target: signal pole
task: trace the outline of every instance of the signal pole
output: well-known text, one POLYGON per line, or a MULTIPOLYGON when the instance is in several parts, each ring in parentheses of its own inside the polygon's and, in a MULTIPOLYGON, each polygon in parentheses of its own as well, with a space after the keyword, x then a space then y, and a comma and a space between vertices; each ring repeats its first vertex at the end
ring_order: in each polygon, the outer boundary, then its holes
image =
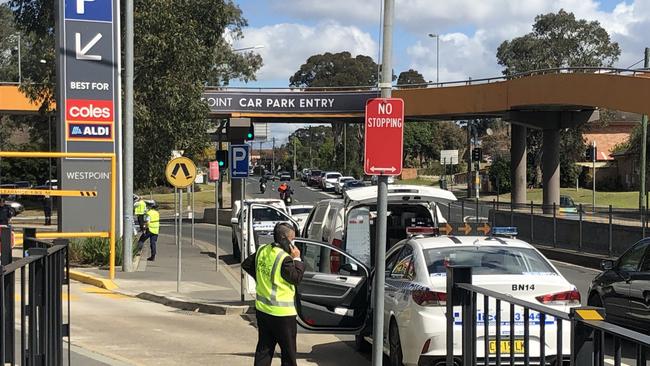
MULTIPOLYGON (((646 189, 646 161, 647 137, 648 115, 644 114, 642 117, 642 138, 641 157, 640 176, 639 199, 639 208, 643 207, 645 203, 646 189)), ((644 68, 647 69, 650 67, 650 48, 645 48, 644 68)))

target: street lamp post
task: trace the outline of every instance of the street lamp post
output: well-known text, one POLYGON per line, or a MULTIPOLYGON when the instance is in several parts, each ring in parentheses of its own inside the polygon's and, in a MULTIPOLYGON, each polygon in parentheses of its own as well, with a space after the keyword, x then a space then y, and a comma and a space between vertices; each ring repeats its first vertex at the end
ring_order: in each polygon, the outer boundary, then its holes
POLYGON ((437 34, 429 33, 428 36, 432 38, 436 38, 436 82, 438 85, 439 81, 439 41, 440 37, 439 34, 437 34))

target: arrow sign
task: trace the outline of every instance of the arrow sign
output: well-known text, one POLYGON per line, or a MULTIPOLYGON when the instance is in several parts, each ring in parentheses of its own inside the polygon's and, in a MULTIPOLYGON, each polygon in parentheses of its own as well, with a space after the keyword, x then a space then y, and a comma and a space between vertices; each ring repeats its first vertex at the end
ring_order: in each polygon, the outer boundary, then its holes
POLYGON ((81 33, 75 33, 75 43, 76 59, 80 60, 84 60, 101 61, 102 59, 101 55, 88 55, 87 53, 102 37, 102 33, 97 33, 82 49, 81 42, 81 33))
POLYGON ((445 226, 440 228, 439 227, 439 231, 444 233, 445 235, 449 235, 453 231, 453 227, 447 223, 445 223, 445 226))
POLYGON ((472 230, 472 227, 467 223, 465 223, 464 226, 459 227, 456 229, 460 232, 464 233, 464 235, 468 235, 472 230))
POLYGON ((389 171, 392 172, 390 173, 395 172, 396 168, 395 167, 385 168, 380 168, 372 166, 370 169, 373 172, 379 171, 382 172, 389 171))
POLYGON ((478 232, 482 232, 484 235, 488 235, 490 233, 491 229, 490 225, 487 223, 483 223, 483 226, 478 228, 477 229, 478 232))

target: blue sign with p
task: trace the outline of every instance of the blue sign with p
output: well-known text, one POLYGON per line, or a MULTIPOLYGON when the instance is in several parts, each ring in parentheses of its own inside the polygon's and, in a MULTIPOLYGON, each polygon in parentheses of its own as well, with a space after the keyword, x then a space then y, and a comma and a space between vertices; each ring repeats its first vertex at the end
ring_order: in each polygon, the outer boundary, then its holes
POLYGON ((99 21, 112 22, 112 7, 113 0, 65 0, 65 18, 72 20, 99 21))
POLYGON ((249 175, 249 162, 250 158, 249 151, 249 145, 245 144, 239 145, 231 145, 230 148, 231 174, 231 178, 247 178, 249 175))

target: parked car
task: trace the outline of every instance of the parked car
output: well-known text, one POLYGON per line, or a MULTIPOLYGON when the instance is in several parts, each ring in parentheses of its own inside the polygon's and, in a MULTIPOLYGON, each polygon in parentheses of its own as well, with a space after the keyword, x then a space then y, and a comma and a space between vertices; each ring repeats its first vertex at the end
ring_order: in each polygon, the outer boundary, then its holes
MULTIPOLYGON (((384 318, 383 347, 392 365, 439 365, 446 358, 446 273, 448 263, 473 267, 473 284, 519 299, 544 305, 557 311, 568 312, 573 307, 580 306, 580 294, 542 254, 529 244, 518 239, 473 236, 459 237, 416 235, 396 243, 387 253, 385 271, 384 318), (524 284, 513 288, 513 284, 524 284)), ((305 329, 312 331, 355 335, 357 347, 368 349, 372 334, 372 318, 371 289, 373 266, 366 264, 355 247, 343 248, 319 241, 299 238, 295 242, 300 250, 305 272, 297 292, 298 323, 305 329), (325 288, 329 296, 322 296, 325 288)), ((529 353, 531 358, 539 357, 540 316, 532 311, 529 323, 529 353)), ((546 340, 546 357, 552 358, 557 352, 557 321, 548 319, 544 321, 546 340)), ((509 347, 514 347, 518 361, 523 348, 524 338, 516 337, 513 345, 497 344, 496 340, 487 339, 491 348, 500 347, 503 364, 510 364, 509 347)), ((571 328, 568 322, 562 324, 562 351, 568 361, 571 350, 571 328)), ((482 364, 484 356, 484 329, 482 325, 477 327, 475 336, 478 364, 482 364)), ((515 308, 515 334, 524 334, 523 309, 515 308)), ((494 303, 492 298, 489 310, 483 308, 484 301, 480 294, 475 301, 478 317, 486 312, 492 316, 494 303)), ((510 308, 502 302, 501 329, 509 329, 510 308)), ((459 315, 453 327, 456 339, 461 339, 462 329, 459 315)), ((492 321, 489 325, 489 334, 497 334, 496 324, 492 321)), ((460 341, 455 347, 455 355, 462 355, 460 341)))
POLYGON ((355 178, 351 176, 342 176, 337 179, 334 189, 336 194, 342 194, 344 184, 348 181, 352 181, 356 179, 355 178))
POLYGON ((321 182, 321 188, 325 191, 332 191, 334 190, 338 180, 342 175, 338 172, 326 172, 322 175, 321 182))
POLYGON ((19 181, 14 183, 17 189, 28 189, 32 188, 32 184, 28 181, 19 181))
POLYGON ((6 200, 4 203, 10 207, 12 214, 12 216, 16 216, 23 212, 24 210, 24 206, 18 202, 9 200, 6 200))
POLYGON ((291 174, 288 172, 280 172, 279 175, 279 180, 282 181, 291 181, 291 174))
POLYGON ((317 169, 313 169, 310 171, 310 175, 308 179, 308 186, 319 186, 320 180, 321 175, 322 171, 317 169))
MULTIPOLYGON (((378 183, 378 176, 374 175, 372 176, 371 177, 371 184, 373 185, 377 185, 378 183)), ((395 177, 393 176, 388 176, 388 184, 395 184, 395 177)))
POLYGON ((352 181, 348 181, 344 183, 344 185, 342 189, 342 194, 343 194, 349 190, 359 188, 366 187, 366 185, 363 181, 359 180, 354 180, 352 181))
POLYGON ((604 307, 607 321, 648 334, 650 334, 650 237, 638 242, 616 260, 604 260, 601 264, 603 272, 596 276, 589 287, 588 306, 604 307))
POLYGON ((578 207, 570 196, 565 195, 561 195, 560 198, 559 212, 562 213, 573 214, 577 214, 578 212, 578 207))
POLYGON ((46 180, 44 184, 45 185, 51 187, 50 189, 56 190, 57 188, 58 190, 58 180, 56 179, 52 179, 50 180, 46 180))
POLYGON ((268 180, 271 181, 275 181, 277 177, 272 174, 272 173, 267 171, 267 172, 264 173, 264 177, 268 180))
MULTIPOLYGON (((232 239, 233 253, 236 259, 240 259, 240 244, 242 241, 242 235, 246 238, 245 243, 254 243, 257 241, 255 236, 263 235, 267 236, 273 229, 276 223, 281 222, 288 222, 295 223, 296 229, 299 226, 295 220, 291 219, 287 208, 283 200, 268 198, 259 198, 257 199, 248 199, 244 201, 243 208, 240 200, 235 201, 231 216, 232 239), (247 237, 249 232, 255 235, 251 238, 247 237)), ((254 245, 249 253, 255 252, 256 248, 254 245)))
POLYGON ((311 172, 309 168, 304 168, 300 173, 300 177, 301 181, 306 182, 307 182, 308 179, 310 175, 310 171, 311 172))
MULTIPOLYGON (((18 186, 15 184, 0 184, 0 189, 18 189, 18 186)), ((15 200, 19 198, 20 198, 20 196, 13 194, 2 194, 4 195, 0 195, 7 200, 15 200)))
POLYGON ((312 205, 304 205, 292 205, 287 207, 288 210, 291 217, 296 220, 299 225, 299 232, 301 232, 308 217, 311 211, 314 206, 312 205))

